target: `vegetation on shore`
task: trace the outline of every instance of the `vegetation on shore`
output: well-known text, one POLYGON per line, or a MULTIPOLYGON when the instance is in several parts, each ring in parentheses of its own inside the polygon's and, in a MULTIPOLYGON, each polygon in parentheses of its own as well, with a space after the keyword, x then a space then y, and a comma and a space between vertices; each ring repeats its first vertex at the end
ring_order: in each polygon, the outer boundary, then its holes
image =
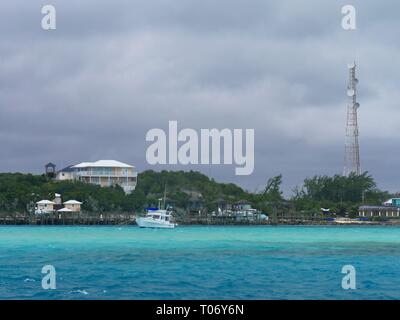
POLYGON ((224 201, 232 204, 240 200, 248 201, 257 209, 269 214, 289 211, 293 213, 309 214, 320 212, 321 208, 327 208, 340 215, 347 213, 354 215, 361 203, 379 204, 391 195, 387 192, 378 189, 374 180, 367 172, 360 175, 353 174, 348 177, 337 175, 332 177, 326 176, 317 176, 305 179, 303 185, 296 188, 290 198, 284 198, 281 191, 282 181, 281 175, 269 179, 263 191, 258 193, 253 193, 246 191, 234 184, 219 183, 203 174, 192 171, 165 171, 157 172, 151 170, 139 173, 137 189, 131 194, 127 196, 119 186, 105 188, 76 181, 55 181, 43 175, 38 175, 15 173, 0 173, 0 212, 6 213, 27 212, 36 201, 43 199, 54 199, 54 193, 61 193, 64 201, 72 199, 83 201, 83 211, 95 213, 143 211, 146 207, 157 205, 159 198, 163 197, 165 187, 167 183, 168 201, 174 202, 174 206, 182 211, 189 209, 193 201, 201 202, 207 212, 216 211, 218 202, 224 201))

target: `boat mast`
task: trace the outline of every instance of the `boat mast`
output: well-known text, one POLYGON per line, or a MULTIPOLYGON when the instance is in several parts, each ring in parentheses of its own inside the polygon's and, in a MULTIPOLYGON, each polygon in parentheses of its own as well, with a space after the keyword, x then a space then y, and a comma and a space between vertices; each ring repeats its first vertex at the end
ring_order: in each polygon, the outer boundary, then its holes
POLYGON ((164 192, 163 203, 164 210, 166 210, 166 194, 167 182, 165 182, 164 192))

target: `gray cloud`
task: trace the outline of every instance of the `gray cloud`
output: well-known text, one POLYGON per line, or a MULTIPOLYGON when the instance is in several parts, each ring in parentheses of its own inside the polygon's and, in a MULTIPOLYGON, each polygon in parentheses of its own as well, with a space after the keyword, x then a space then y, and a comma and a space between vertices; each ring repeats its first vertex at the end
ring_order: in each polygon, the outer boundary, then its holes
MULTIPOLYGON (((50 1, 57 7, 57 31, 45 32, 40 27, 42 1, 16 1, 0 2, 0 142, 1 148, 0 171, 41 172, 44 162, 53 161, 60 167, 74 162, 113 158, 135 164, 140 171, 150 168, 145 159, 145 133, 152 128, 167 128, 168 120, 178 120, 180 128, 254 128, 256 132, 256 146, 255 173, 248 177, 234 177, 234 167, 193 167, 224 181, 234 181, 251 190, 260 189, 270 175, 283 173, 286 192, 310 175, 340 173, 342 168, 346 100, 347 62, 356 59, 358 64, 361 140, 363 168, 373 173, 381 187, 394 191, 399 190, 394 161, 397 157, 398 81, 400 66, 398 57, 399 44, 396 38, 399 27, 399 1, 352 1, 358 11, 358 31, 346 32, 340 28, 341 8, 347 1, 294 1, 236 0, 204 1, 184 0, 162 1, 50 1), (382 155, 384 150, 390 150, 391 158, 382 155)), ((166 169, 179 169, 183 167, 170 166, 166 169)))

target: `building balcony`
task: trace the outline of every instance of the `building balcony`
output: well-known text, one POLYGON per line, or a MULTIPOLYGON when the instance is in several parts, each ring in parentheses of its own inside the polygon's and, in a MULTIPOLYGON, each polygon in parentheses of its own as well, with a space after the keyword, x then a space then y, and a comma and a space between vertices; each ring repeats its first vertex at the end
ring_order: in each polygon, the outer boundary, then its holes
POLYGON ((108 174, 104 173, 104 174, 85 172, 79 172, 75 174, 77 177, 81 177, 85 178, 86 177, 88 178, 101 177, 105 178, 103 177, 109 178, 107 177, 114 178, 137 178, 138 175, 137 172, 130 174, 126 175, 120 174, 108 174))

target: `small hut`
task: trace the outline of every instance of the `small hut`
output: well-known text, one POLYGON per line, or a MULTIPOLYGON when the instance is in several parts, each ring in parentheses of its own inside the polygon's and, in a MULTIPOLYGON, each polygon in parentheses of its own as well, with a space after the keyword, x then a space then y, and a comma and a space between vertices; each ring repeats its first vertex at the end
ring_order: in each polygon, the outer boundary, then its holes
POLYGON ((43 200, 36 202, 35 214, 46 214, 53 213, 54 211, 54 207, 55 203, 52 201, 46 200, 43 200))
POLYGON ((82 210, 81 209, 82 202, 81 202, 74 200, 70 200, 63 203, 66 209, 72 210, 69 212, 74 212, 78 213, 82 210))

